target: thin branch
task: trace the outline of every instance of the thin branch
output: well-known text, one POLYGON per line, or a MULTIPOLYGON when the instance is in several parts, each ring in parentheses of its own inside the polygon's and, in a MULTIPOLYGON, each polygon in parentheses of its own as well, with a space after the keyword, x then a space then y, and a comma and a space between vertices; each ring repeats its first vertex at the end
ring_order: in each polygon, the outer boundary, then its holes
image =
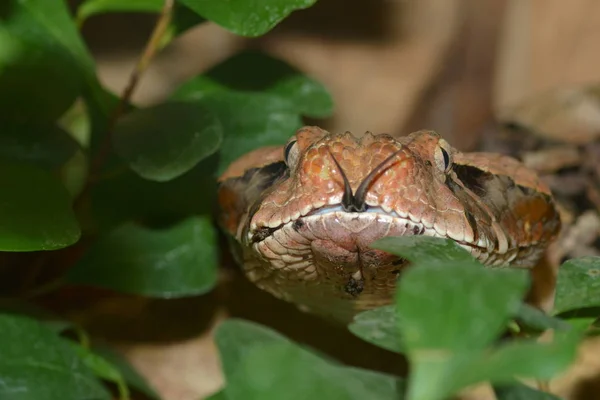
POLYGON ((126 106, 129 102, 142 76, 156 53, 160 48, 162 39, 169 26, 172 16, 174 4, 174 0, 165 0, 165 2, 151 36, 143 52, 130 76, 128 84, 121 96, 118 104, 111 116, 105 136, 96 156, 93 160, 91 164, 90 174, 95 174, 102 166, 110 154, 112 137, 115 127, 117 121, 124 111, 126 106))

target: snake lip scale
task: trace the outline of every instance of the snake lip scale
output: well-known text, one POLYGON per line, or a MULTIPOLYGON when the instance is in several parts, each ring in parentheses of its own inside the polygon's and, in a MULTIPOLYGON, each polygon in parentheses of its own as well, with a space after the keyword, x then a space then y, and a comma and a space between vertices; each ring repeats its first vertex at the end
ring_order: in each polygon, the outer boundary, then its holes
MULTIPOLYGON (((348 214, 347 218, 352 218, 352 213, 358 212, 371 213, 379 215, 387 215, 397 220, 401 225, 403 222, 407 232, 412 232, 412 235, 423 235, 440 238, 451 239, 450 237, 438 234, 434 229, 426 228, 423 224, 399 215, 392 209, 385 210, 381 207, 375 206, 365 205, 363 211, 349 211, 345 210, 343 205, 334 205, 330 206, 325 206, 314 209, 292 221, 281 224, 274 228, 266 227, 259 227, 252 232, 249 232, 247 239, 250 243, 254 244, 262 241, 286 225, 291 226, 305 223, 303 219, 313 216, 326 215, 332 213, 343 213, 348 214)), ((457 244, 467 250, 474 247, 482 249, 487 249, 490 245, 482 240, 475 244, 465 242, 456 240, 457 244)))
POLYGON ((559 215, 549 190, 534 172, 513 158, 491 153, 460 153, 433 131, 419 131, 398 139, 386 134, 373 135, 369 132, 357 139, 350 132, 333 134, 316 127, 306 127, 299 130, 285 145, 260 148, 239 158, 221 175, 219 188, 220 222, 229 237, 234 256, 248 278, 260 288, 305 310, 347 323, 358 311, 392 303, 397 277, 409 262, 370 246, 375 240, 389 236, 424 235, 451 239, 489 267, 511 266, 532 269, 560 230, 559 215))

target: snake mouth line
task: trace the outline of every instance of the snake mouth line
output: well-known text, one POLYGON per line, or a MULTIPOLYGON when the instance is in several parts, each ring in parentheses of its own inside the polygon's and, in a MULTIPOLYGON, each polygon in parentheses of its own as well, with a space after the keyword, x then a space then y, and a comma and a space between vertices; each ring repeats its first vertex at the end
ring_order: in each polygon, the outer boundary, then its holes
POLYGON ((378 206, 366 206, 364 211, 358 212, 345 210, 341 203, 336 205, 328 205, 314 209, 302 216, 272 228, 264 226, 258 228, 253 232, 249 233, 248 238, 251 244, 259 243, 270 237, 276 232, 288 225, 292 225, 293 229, 300 229, 305 223, 304 219, 314 217, 338 213, 346 214, 350 218, 355 218, 359 215, 370 214, 380 215, 389 218, 393 218, 401 224, 404 224, 407 230, 404 236, 417 236, 421 235, 453 240, 455 243, 469 251, 477 249, 482 250, 486 249, 484 246, 464 241, 457 240, 438 232, 434 229, 425 227, 423 223, 414 221, 408 217, 401 216, 394 211, 387 211, 378 206))
POLYGON ((435 230, 426 228, 422 223, 415 222, 408 218, 402 217, 394 212, 386 212, 383 208, 375 206, 365 206, 364 211, 357 212, 355 211, 347 211, 341 203, 337 205, 329 205, 317 208, 312 210, 306 214, 295 219, 281 224, 275 227, 267 227, 265 226, 257 228, 254 232, 249 232, 248 237, 251 243, 257 243, 262 241, 273 235, 274 233, 288 225, 292 225, 293 229, 297 230, 301 228, 307 218, 322 216, 338 213, 343 213, 349 218, 357 218, 358 215, 371 214, 380 215, 389 218, 393 218, 404 224, 407 230, 407 235, 424 235, 442 237, 435 230))

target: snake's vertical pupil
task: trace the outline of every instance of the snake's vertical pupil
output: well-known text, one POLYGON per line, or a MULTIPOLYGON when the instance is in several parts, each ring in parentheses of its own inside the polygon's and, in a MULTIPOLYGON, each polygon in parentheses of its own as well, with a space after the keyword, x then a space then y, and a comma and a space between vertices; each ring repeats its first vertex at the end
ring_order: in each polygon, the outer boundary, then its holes
POLYGON ((442 156, 443 154, 444 165, 444 169, 447 170, 450 164, 450 158, 448 153, 445 149, 441 148, 442 156))
POLYGON ((289 166, 290 162, 290 154, 292 149, 297 142, 296 140, 291 140, 286 146, 284 150, 284 159, 287 165, 289 166))

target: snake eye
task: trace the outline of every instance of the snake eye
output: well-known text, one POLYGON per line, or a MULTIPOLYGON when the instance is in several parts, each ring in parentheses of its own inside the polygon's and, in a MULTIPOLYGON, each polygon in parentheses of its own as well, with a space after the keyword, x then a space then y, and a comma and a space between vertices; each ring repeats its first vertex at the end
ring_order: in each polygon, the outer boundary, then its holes
POLYGON ((292 140, 285 146, 284 153, 284 160, 286 164, 289 168, 293 168, 297 164, 299 153, 298 149, 297 142, 296 140, 292 140))
POLYGON ((451 156, 448 150, 444 148, 443 144, 440 143, 435 152, 435 162, 437 167, 443 172, 447 172, 451 169, 452 165, 452 161, 451 156))

